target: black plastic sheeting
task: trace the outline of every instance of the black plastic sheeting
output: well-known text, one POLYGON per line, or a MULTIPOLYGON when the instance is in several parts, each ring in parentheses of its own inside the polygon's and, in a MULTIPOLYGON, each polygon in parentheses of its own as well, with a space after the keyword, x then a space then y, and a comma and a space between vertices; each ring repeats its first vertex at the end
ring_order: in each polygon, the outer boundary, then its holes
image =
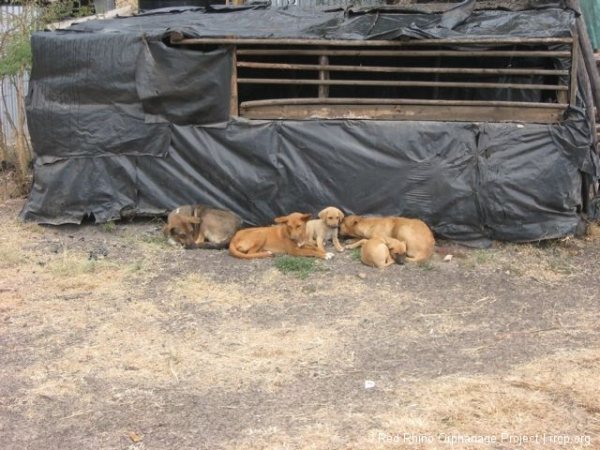
POLYGON ((261 8, 224 9, 208 12, 201 10, 80 23, 65 31, 38 33, 32 38, 33 68, 27 104, 28 123, 35 155, 34 184, 20 218, 47 224, 79 223, 90 214, 98 223, 136 215, 162 214, 182 204, 203 203, 235 211, 250 225, 272 224, 273 217, 295 211, 315 212, 332 204, 348 213, 418 217, 430 224, 438 236, 463 241, 486 239, 528 241, 574 234, 581 218, 583 177, 598 179, 598 159, 592 148, 592 131, 581 98, 558 125, 492 123, 410 122, 354 120, 251 121, 229 117, 231 51, 225 48, 205 53, 168 47, 162 41, 171 30, 195 37, 220 36, 340 39, 367 39, 461 37, 570 37, 575 12, 555 6, 523 12, 472 11, 472 1, 444 15, 375 13, 261 8))

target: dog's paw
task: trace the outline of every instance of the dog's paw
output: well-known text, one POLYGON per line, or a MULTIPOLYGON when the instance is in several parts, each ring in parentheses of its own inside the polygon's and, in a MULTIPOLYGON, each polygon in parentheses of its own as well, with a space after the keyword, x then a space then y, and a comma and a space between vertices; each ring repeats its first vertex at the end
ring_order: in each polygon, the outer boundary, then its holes
POLYGON ((326 252, 325 259, 327 260, 331 260, 335 255, 332 253, 328 252, 327 254, 326 252))
POLYGON ((339 247, 341 248, 337 248, 335 249, 339 252, 344 252, 345 248, 346 247, 339 247))
POLYGON ((270 256, 272 257, 276 255, 271 251, 268 251, 267 249, 266 253, 270 256))

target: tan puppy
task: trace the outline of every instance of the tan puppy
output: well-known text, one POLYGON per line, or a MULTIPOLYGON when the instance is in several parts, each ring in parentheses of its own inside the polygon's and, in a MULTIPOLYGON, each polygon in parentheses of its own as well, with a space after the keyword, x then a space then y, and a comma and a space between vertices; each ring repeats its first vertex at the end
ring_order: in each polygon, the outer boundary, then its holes
POLYGON ((368 266, 382 269, 393 264, 404 264, 406 249, 406 244, 393 238, 388 238, 377 237, 369 239, 363 239, 346 247, 350 249, 361 247, 361 259, 362 263, 368 266))
POLYGON ((233 256, 246 259, 271 257, 275 254, 287 254, 295 256, 301 256, 316 257, 324 259, 331 259, 334 255, 306 244, 306 223, 311 218, 311 214, 293 213, 289 215, 276 218, 275 221, 278 225, 267 227, 250 228, 237 231, 229 245, 229 251, 233 256))
POLYGON ((183 245, 185 249, 202 248, 208 249, 221 248, 226 248, 231 238, 242 225, 241 219, 234 213, 202 205, 184 205, 170 212, 168 216, 167 223, 163 228, 163 233, 171 243, 183 245))
POLYGON ((435 240, 431 231, 427 225, 422 221, 418 219, 414 219, 398 217, 366 217, 351 215, 344 219, 340 228, 340 234, 357 238, 390 237, 406 243, 406 261, 413 262, 420 262, 429 259, 433 253, 435 244, 435 240))
POLYGON ((330 240, 332 241, 335 248, 338 252, 344 251, 344 247, 340 244, 338 236, 339 227, 344 217, 344 215, 342 211, 335 207, 327 207, 318 214, 319 219, 311 220, 307 222, 306 230, 308 243, 312 245, 316 245, 320 250, 325 251, 324 243, 330 240))

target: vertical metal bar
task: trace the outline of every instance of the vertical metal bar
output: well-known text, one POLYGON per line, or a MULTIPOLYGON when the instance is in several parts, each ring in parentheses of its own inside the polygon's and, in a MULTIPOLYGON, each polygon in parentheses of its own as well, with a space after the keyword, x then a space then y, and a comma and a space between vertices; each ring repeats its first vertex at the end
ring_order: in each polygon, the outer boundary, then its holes
POLYGON ((238 102, 237 63, 237 46, 232 46, 232 57, 231 80, 231 84, 230 107, 230 116, 239 116, 238 102))

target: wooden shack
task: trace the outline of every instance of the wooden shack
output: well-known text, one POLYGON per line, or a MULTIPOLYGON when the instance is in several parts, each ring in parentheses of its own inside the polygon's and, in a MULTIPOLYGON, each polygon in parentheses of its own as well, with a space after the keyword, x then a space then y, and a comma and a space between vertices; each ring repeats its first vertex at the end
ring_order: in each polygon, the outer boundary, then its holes
POLYGON ((35 186, 21 217, 47 223, 79 222, 89 214, 100 222, 133 215, 160 214, 183 203, 205 203, 235 211, 249 224, 268 224, 275 216, 297 210, 314 212, 333 204, 350 213, 412 216, 426 220, 439 236, 463 241, 489 239, 534 240, 575 234, 584 214, 596 207, 598 171, 595 134, 594 95, 580 41, 577 10, 560 2, 529 2, 516 8, 490 8, 469 0, 458 5, 438 4, 308 10, 297 7, 275 8, 263 5, 191 9, 75 25, 67 31, 37 34, 33 39, 34 67, 27 111, 36 157, 35 186))

